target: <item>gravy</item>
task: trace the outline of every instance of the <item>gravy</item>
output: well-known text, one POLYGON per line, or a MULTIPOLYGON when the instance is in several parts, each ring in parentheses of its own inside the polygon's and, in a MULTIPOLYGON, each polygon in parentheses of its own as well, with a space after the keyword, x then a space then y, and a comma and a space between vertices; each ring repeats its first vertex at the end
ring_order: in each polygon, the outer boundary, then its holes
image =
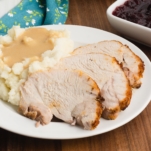
POLYGON ((34 58, 35 56, 39 58, 40 61, 41 57, 41 54, 47 50, 51 50, 53 49, 53 45, 49 39, 50 37, 50 31, 44 28, 28 28, 30 29, 26 29, 24 33, 18 37, 18 38, 8 45, 4 45, 3 49, 2 47, 2 51, 3 55, 2 58, 4 62, 5 63, 9 66, 12 67, 15 63, 23 61, 26 58, 34 58))

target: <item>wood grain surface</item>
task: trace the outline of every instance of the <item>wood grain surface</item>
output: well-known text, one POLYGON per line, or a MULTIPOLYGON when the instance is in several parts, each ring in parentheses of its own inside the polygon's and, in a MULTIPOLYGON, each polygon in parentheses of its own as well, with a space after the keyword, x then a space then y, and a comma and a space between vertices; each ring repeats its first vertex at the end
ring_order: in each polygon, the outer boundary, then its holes
MULTIPOLYGON (((0 151, 151 151, 151 102, 147 107, 141 114, 131 121, 125 125, 121 127, 106 133, 99 135, 87 138, 80 139, 66 140, 49 140, 33 138, 23 136, 9 132, 3 129, 0 129, 0 151)), ((80 25, 93 27, 97 28, 114 33, 118 35, 122 36, 110 26, 106 16, 106 11, 109 6, 115 1, 113 0, 70 0, 69 15, 66 24, 80 25)), ((151 61, 151 48, 135 42, 131 41, 145 53, 151 61)), ((150 79, 147 80, 150 82, 150 79)))

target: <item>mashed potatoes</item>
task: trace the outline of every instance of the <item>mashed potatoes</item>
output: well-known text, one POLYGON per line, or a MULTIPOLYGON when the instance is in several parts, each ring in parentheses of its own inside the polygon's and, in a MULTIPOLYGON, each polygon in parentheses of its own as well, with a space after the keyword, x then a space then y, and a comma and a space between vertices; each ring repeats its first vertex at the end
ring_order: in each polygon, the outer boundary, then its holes
MULTIPOLYGON (((8 58, 7 57, 3 57, 3 53, 2 49, 6 46, 15 41, 18 37, 24 33, 26 29, 21 28, 18 26, 14 26, 13 28, 9 30, 7 35, 3 36, 0 36, 0 90, 1 88, 0 95, 0 99, 7 101, 15 105, 18 105, 20 100, 20 93, 19 88, 22 83, 24 83, 27 78, 29 74, 33 73, 39 70, 44 70, 53 67, 61 58, 69 55, 73 50, 73 42, 70 38, 69 32, 65 30, 57 31, 53 30, 49 30, 49 34, 50 36, 49 40, 52 45, 53 45, 53 49, 51 49, 44 51, 41 55, 41 60, 37 59, 37 55, 30 58, 24 58, 22 61, 14 63, 11 67, 6 62, 8 58)), ((31 44, 29 43, 33 40, 29 37, 25 37, 23 41, 27 44, 31 44)))

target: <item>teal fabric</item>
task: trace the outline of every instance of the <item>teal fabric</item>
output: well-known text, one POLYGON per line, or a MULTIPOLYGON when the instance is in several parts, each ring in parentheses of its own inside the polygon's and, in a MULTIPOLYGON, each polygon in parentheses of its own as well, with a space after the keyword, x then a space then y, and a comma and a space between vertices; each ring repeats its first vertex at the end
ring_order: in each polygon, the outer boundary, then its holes
POLYGON ((0 19, 0 35, 3 35, 7 33, 8 29, 12 28, 13 25, 18 25, 23 28, 28 27, 44 25, 57 24, 64 24, 67 18, 68 12, 68 6, 69 8, 68 0, 22 0, 18 5, 6 14, 1 18, 0 19))

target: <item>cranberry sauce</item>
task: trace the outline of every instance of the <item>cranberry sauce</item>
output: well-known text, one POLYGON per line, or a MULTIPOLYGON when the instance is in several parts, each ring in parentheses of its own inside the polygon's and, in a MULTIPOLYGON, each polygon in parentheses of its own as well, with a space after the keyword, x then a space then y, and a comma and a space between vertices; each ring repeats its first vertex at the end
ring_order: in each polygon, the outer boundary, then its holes
POLYGON ((127 1, 122 5, 118 7, 113 11, 113 15, 129 21, 145 26, 151 28, 151 0, 129 0, 127 1))

